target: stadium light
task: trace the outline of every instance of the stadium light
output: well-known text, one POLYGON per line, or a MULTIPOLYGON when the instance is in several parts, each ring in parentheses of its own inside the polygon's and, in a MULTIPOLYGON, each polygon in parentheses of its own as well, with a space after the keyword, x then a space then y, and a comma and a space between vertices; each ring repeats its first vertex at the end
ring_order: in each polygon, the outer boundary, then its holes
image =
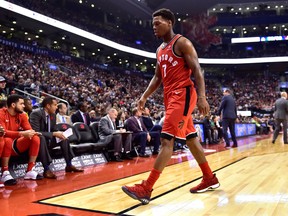
MULTIPOLYGON (((115 49, 135 55, 143 56, 147 58, 156 59, 156 56, 154 52, 149 52, 134 48, 123 45, 107 39, 91 33, 78 28, 73 26, 57 20, 43 15, 34 11, 27 9, 7 1, 0 0, 0 7, 5 9, 22 15, 38 21, 63 30, 88 39, 93 41, 115 49)), ((199 58, 200 64, 243 64, 264 63, 281 62, 288 62, 288 55, 283 57, 277 57, 255 58, 228 59, 215 59, 199 58)), ((238 43, 242 43, 251 42, 260 42, 263 38, 257 37, 252 38, 238 38, 241 42, 238 41, 238 43)), ((287 41, 288 36, 283 36, 287 41)), ((271 36, 267 41, 272 41, 271 36)), ((237 43, 234 39, 231 43, 237 43)), ((73 47, 74 51, 77 47, 73 47)), ((4 30, 2 33, 6 33, 4 30)), ((29 34, 26 31, 25 34, 29 34)))

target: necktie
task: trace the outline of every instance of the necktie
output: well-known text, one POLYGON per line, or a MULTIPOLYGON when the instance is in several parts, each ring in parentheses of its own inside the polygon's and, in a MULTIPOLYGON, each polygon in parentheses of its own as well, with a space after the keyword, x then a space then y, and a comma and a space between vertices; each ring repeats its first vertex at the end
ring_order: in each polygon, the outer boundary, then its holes
POLYGON ((85 124, 87 124, 87 122, 86 113, 83 113, 83 119, 85 124))
POLYGON ((66 123, 66 120, 64 116, 62 116, 62 122, 65 123, 66 123))
POLYGON ((47 120, 46 118, 47 122, 47 128, 48 132, 51 132, 50 125, 50 116, 48 115, 46 116, 47 120))
POLYGON ((140 119, 138 118, 136 118, 137 121, 141 131, 143 131, 143 129, 141 125, 140 119))

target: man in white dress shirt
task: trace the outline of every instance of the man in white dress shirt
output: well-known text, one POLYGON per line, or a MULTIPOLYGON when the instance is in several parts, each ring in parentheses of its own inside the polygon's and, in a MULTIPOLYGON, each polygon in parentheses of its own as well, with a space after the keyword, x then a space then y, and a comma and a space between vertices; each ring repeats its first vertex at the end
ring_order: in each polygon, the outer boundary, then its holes
POLYGON ((70 117, 70 116, 67 115, 67 111, 68 109, 66 104, 64 103, 58 103, 57 108, 58 112, 56 116, 56 123, 63 123, 72 124, 70 117))

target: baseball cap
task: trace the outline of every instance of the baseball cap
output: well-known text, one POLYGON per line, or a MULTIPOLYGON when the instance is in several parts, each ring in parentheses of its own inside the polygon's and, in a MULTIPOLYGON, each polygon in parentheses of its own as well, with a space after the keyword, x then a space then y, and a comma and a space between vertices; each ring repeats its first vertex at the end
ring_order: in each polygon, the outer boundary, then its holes
POLYGON ((4 77, 2 76, 0 76, 0 82, 6 81, 4 77))

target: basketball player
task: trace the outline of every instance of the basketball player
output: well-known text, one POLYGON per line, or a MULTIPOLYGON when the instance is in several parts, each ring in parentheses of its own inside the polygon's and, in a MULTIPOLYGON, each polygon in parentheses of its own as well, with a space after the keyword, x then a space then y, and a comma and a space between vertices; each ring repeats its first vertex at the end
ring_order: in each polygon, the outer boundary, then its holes
POLYGON ((38 155, 40 143, 40 139, 37 132, 32 129, 27 116, 23 111, 25 106, 23 97, 15 94, 12 94, 7 99, 7 108, 0 109, 0 123, 3 127, 5 132, 4 137, 1 137, 0 142, 5 142, 4 147, 2 155, 2 174, 1 181, 6 185, 14 185, 18 182, 13 178, 8 169, 8 165, 10 156, 15 156, 20 155, 26 151, 28 151, 29 156, 29 160, 27 169, 26 173, 24 177, 25 180, 38 180, 43 178, 43 176, 39 175, 34 168, 35 166, 36 159, 38 155))
POLYGON ((138 109, 144 109, 147 98, 163 83, 164 91, 164 99, 166 115, 161 134, 161 149, 151 172, 147 180, 142 181, 142 183, 131 186, 122 186, 122 190, 128 195, 144 204, 148 204, 150 200, 152 189, 155 183, 171 157, 173 152, 173 146, 175 138, 185 140, 189 148, 200 167, 203 174, 203 178, 200 184, 190 189, 191 193, 203 192, 212 189, 218 188, 220 185, 216 176, 211 170, 206 159, 202 148, 197 137, 197 132, 194 127, 191 115, 197 103, 200 113, 204 115, 209 113, 210 108, 206 100, 204 78, 199 65, 197 54, 191 42, 186 38, 173 32, 173 26, 175 22, 174 14, 168 9, 161 9, 153 13, 153 29, 156 36, 164 41, 157 50, 157 62, 155 74, 146 90, 143 94, 138 102, 138 109), (190 78, 191 74, 194 76, 197 86, 197 94, 193 83, 190 78))

